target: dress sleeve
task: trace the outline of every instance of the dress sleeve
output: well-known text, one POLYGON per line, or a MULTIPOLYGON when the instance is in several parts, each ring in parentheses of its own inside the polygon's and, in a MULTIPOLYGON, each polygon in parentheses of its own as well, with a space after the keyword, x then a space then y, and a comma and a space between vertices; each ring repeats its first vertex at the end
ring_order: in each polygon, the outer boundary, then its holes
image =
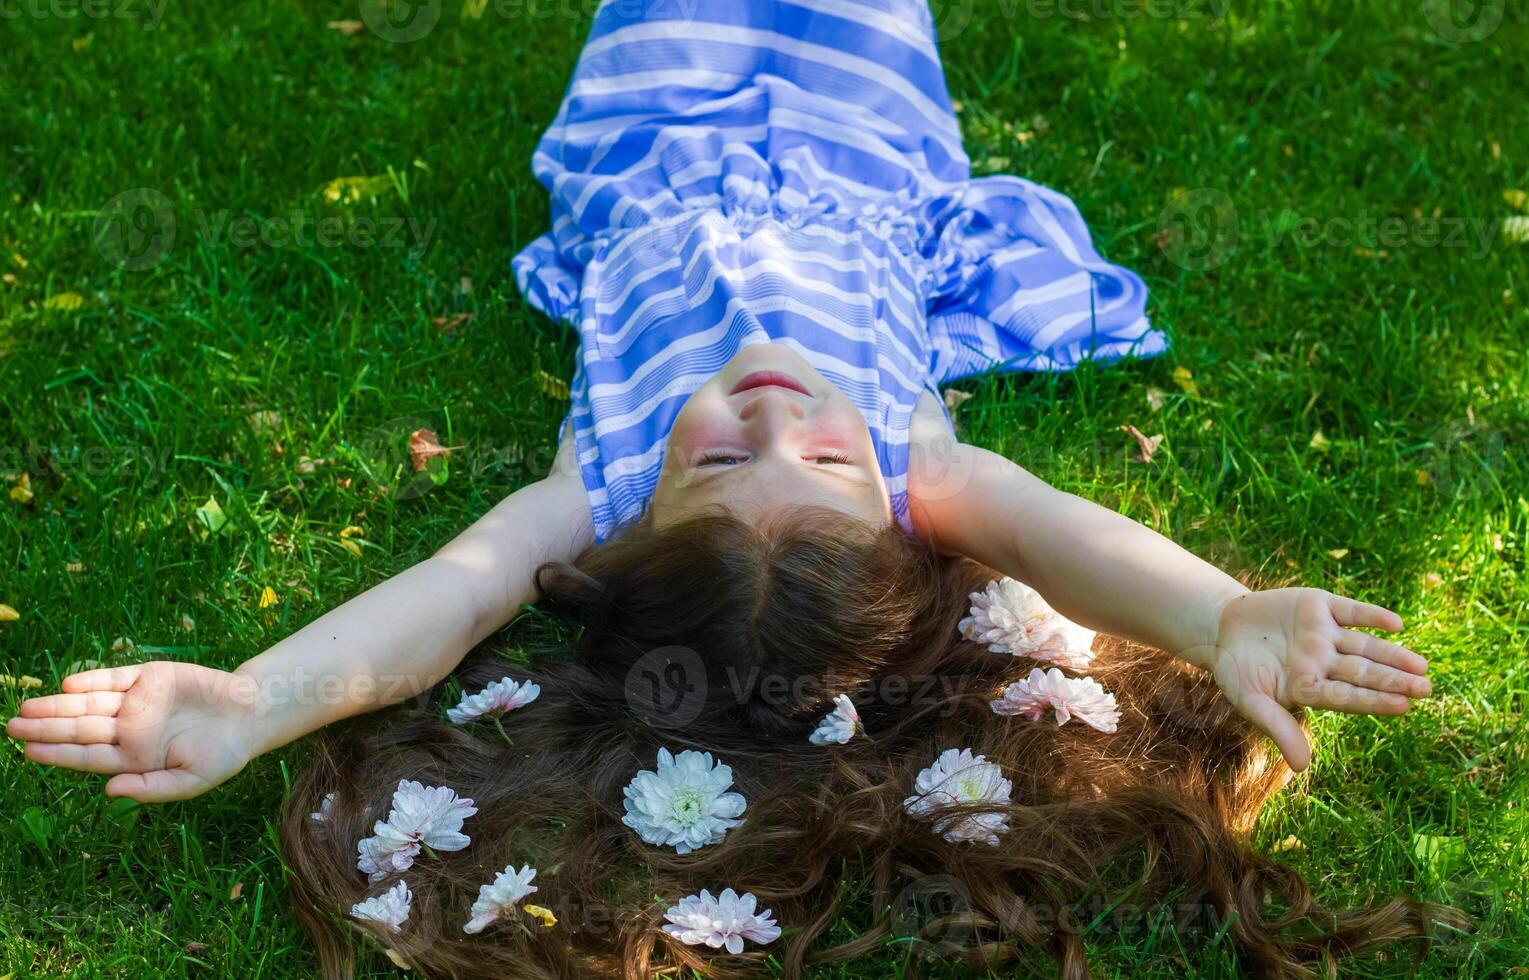
POLYGON ((1145 311, 1148 291, 1138 274, 1100 258, 1078 208, 1067 196, 1022 178, 1001 176, 971 180, 956 210, 941 229, 932 265, 935 275, 928 308, 932 347, 932 373, 941 382, 993 370, 1068 370, 1087 359, 1114 360, 1127 356, 1149 357, 1165 350, 1164 336, 1151 327, 1145 311))
POLYGON ((554 319, 576 324, 580 278, 563 260, 552 232, 540 236, 525 247, 512 260, 512 270, 519 288, 532 306, 554 319))

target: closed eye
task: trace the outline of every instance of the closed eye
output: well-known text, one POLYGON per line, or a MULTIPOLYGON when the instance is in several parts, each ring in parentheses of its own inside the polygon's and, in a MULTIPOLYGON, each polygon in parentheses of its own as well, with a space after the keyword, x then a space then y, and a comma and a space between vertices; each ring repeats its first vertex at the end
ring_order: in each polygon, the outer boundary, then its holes
POLYGON ((734 453, 716 452, 709 452, 699 458, 696 465, 700 466, 711 465, 725 465, 732 466, 739 465, 747 461, 746 457, 734 453))
POLYGON ((848 465, 852 462, 848 455, 841 453, 828 453, 806 458, 816 464, 821 465, 831 464, 848 465))

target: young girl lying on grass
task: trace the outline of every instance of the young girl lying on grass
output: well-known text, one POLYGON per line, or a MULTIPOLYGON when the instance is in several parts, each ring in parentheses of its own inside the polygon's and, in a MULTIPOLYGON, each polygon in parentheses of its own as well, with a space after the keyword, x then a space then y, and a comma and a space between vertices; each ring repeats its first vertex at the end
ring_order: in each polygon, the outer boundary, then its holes
POLYGON ((962 954, 981 965, 1047 950, 1069 976, 1085 975, 1083 906, 1199 908, 1193 921, 1259 975, 1299 976, 1309 961, 1428 931, 1428 908, 1405 901, 1335 916, 1314 905, 1301 878, 1244 843, 1261 805, 1289 776, 1258 734, 1270 735, 1292 770, 1310 762, 1298 707, 1398 715, 1430 691, 1422 657, 1360 629, 1401 630, 1395 612, 1309 587, 1254 591, 1137 523, 1047 485, 1000 456, 957 442, 937 392, 940 383, 987 370, 1067 370, 1083 359, 1160 353, 1137 275, 1101 260, 1069 199, 1017 177, 970 178, 925 7, 913 0, 719 0, 695 5, 607 3, 533 165, 552 195, 555 226, 514 261, 530 302, 581 332, 572 406, 554 472, 510 496, 431 558, 347 603, 231 672, 166 661, 70 675, 61 694, 26 701, 8 728, 37 762, 112 775, 105 792, 153 802, 192 797, 233 776, 252 758, 331 723, 430 691, 453 671, 465 699, 432 698, 328 733, 287 806, 281 834, 298 909, 332 978, 350 970, 349 922, 375 933, 396 957, 431 975, 639 976, 687 965, 730 974, 857 958, 889 947, 962 954), (571 627, 528 666, 468 653, 533 601, 571 627), (924 921, 905 907, 933 886, 951 913, 924 921), (858 935, 833 926, 843 914, 866 918, 858 935), (1094 629, 1122 639, 1091 650, 1094 629))

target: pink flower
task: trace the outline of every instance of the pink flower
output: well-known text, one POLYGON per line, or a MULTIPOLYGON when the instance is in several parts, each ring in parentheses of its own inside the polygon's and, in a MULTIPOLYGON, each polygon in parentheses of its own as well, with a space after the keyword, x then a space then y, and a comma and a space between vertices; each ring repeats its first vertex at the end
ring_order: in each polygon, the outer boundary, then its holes
POLYGON ((863 726, 857 711, 848 695, 840 694, 834 698, 835 709, 824 717, 809 738, 810 743, 815 745, 846 744, 858 733, 863 732, 863 726))
POLYGON ((1020 715, 1033 722, 1040 721, 1046 709, 1054 709, 1057 724, 1062 725, 1075 718, 1101 731, 1116 732, 1120 715, 1114 695, 1107 692, 1093 678, 1070 678, 1054 667, 1044 672, 1038 668, 1032 669, 1028 677, 1009 685, 1000 699, 991 702, 992 710, 999 715, 1020 715))
POLYGON ((392 808, 386 820, 378 821, 374 826, 375 836, 361 840, 358 845, 358 869, 368 874, 369 880, 375 882, 394 872, 407 870, 423 847, 427 846, 437 851, 456 851, 467 847, 471 839, 460 831, 464 820, 477 812, 472 800, 461 798, 449 787, 426 787, 417 781, 401 780, 393 796, 392 808))
POLYGON ((1096 633, 1070 621, 1052 609, 1034 589, 1011 578, 1003 578, 989 583, 984 591, 971 593, 970 614, 959 622, 958 629, 967 639, 987 644, 991 651, 1029 657, 1071 668, 1083 668, 1093 659, 1091 648, 1096 633))
POLYGON ((756 913, 756 896, 746 891, 741 897, 728 887, 716 898, 704 889, 697 895, 687 896, 664 913, 669 922, 662 927, 665 932, 690 945, 705 945, 711 948, 726 948, 729 953, 736 955, 742 952, 744 940, 764 945, 779 937, 781 932, 769 909, 756 913))
POLYGON ((519 682, 508 676, 490 684, 476 694, 464 695, 457 706, 447 710, 448 719, 453 723, 461 725, 487 714, 503 713, 514 710, 534 701, 540 694, 539 685, 532 681, 519 682))

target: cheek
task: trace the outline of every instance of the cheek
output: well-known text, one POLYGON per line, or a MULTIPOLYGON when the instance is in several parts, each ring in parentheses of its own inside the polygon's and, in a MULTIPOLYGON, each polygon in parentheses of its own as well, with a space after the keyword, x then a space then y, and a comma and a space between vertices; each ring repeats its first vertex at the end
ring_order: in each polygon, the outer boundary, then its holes
POLYGON ((735 421, 724 405, 720 405, 709 399, 692 397, 676 418, 669 436, 669 450, 685 453, 725 442, 734 437, 735 421))

